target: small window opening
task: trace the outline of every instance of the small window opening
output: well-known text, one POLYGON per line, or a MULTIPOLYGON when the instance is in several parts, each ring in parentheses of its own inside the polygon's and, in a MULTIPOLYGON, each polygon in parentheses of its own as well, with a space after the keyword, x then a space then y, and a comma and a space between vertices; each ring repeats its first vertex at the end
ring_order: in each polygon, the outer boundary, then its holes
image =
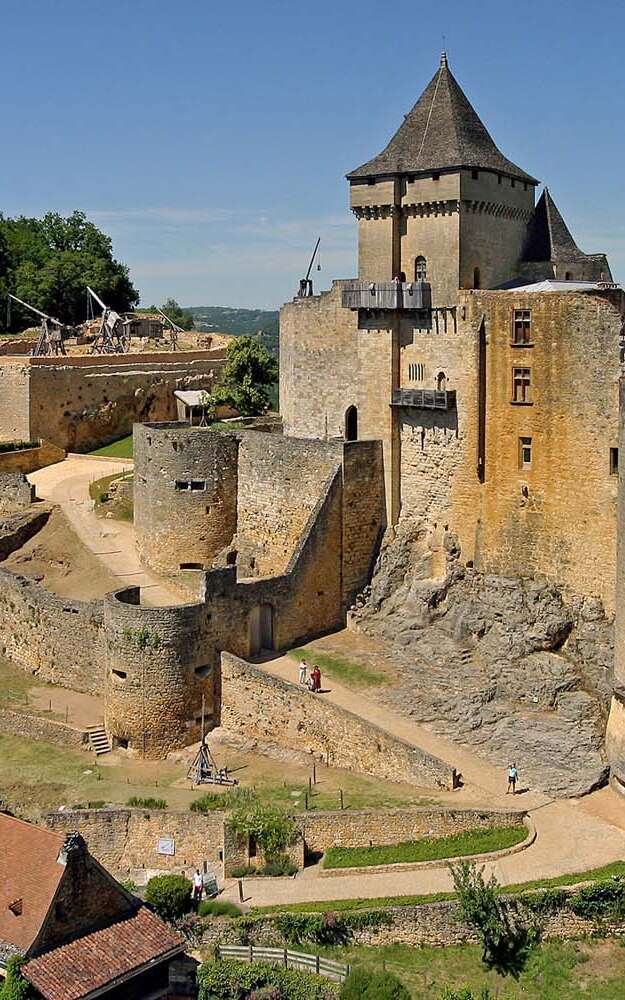
POLYGON ((531 400, 530 396, 531 370, 526 367, 515 367, 513 370, 513 379, 512 402, 517 403, 529 403, 531 400))
POLYGON ((480 289, 481 285, 480 280, 480 271, 479 267, 475 267, 473 273, 473 289, 480 289))
POLYGON ((194 480, 196 481, 191 481, 190 488, 193 491, 206 491, 206 481, 194 480))
POLYGON ((350 406, 347 410, 345 416, 345 439, 348 441, 356 441, 358 437, 358 417, 357 408, 354 406, 350 406))
POLYGON ((420 255, 415 258, 415 281, 427 281, 427 262, 425 256, 420 255))
POLYGON ((425 367, 423 363, 409 363, 408 370, 409 381, 414 382, 418 382, 423 381, 425 372, 425 367))
POLYGON ((368 185, 372 186, 376 184, 376 180, 373 178, 369 178, 367 182, 368 184, 368 185))
POLYGON ((125 680, 127 677, 127 672, 122 670, 112 668, 112 674, 120 679, 125 680))
POLYGON ((515 179, 511 179, 511 187, 514 188, 515 188, 515 179))
POLYGON ((197 562, 186 562, 178 564, 181 570, 204 570, 204 564, 197 562))
POLYGON ((525 345, 531 343, 531 311, 528 309, 515 309, 513 319, 512 342, 516 345, 525 345))
POLYGON ((254 835, 250 834, 249 836, 248 853, 250 859, 257 857, 257 843, 256 839, 254 835))
POLYGON ((226 564, 229 566, 237 565, 236 564, 238 554, 238 550, 232 550, 227 553, 226 560, 226 564))
POLYGON ((113 743, 116 748, 128 749, 129 745, 129 740, 126 738, 114 737, 113 743))
POLYGON ((519 437, 519 469, 530 469, 532 465, 532 437, 519 437))
POLYGON ((476 170, 472 170, 472 179, 477 180, 479 177, 479 172, 476 170))
POLYGON ((210 665, 204 665, 195 668, 194 672, 195 676, 201 679, 207 677, 211 670, 210 665))
POLYGON ((446 391, 446 374, 442 371, 438 373, 436 380, 436 387, 438 391, 446 391))
POLYGON ((432 180, 437 181, 440 179, 440 173, 438 172, 434 172, 432 175, 432 180))
POLYGON ((499 174, 497 178, 499 186, 500 185, 502 184, 502 175, 499 174))
POLYGON ((175 489, 178 491, 185 491, 190 489, 190 484, 188 481, 176 480, 175 483, 175 489))
POLYGON ((614 476, 618 476, 618 462, 619 454, 618 456, 619 449, 616 447, 612 447, 609 452, 610 460, 610 474, 614 476))

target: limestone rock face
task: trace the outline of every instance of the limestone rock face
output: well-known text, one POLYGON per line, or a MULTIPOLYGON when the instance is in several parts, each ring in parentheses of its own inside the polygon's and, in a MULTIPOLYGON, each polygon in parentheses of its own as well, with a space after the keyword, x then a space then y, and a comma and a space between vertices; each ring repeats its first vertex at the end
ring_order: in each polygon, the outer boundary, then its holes
POLYGON ((612 682, 613 628, 598 599, 566 599, 557 587, 543 579, 510 579, 484 574, 462 564, 456 538, 447 534, 442 541, 447 561, 443 579, 431 579, 431 536, 421 525, 402 522, 386 536, 371 583, 353 610, 353 626, 389 644, 400 682, 382 695, 394 708, 431 725, 442 734, 469 745, 502 768, 502 782, 509 762, 514 760, 520 770, 521 783, 562 797, 583 794, 606 780, 608 771, 603 745, 612 682))

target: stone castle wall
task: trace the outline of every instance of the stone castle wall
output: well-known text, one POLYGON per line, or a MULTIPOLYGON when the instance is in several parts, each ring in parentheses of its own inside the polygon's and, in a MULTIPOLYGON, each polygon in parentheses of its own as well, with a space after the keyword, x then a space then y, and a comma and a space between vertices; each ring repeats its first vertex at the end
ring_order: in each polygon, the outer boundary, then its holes
POLYGON ((61 448, 72 451, 86 451, 130 433, 134 421, 173 419, 177 415, 173 390, 187 388, 209 388, 218 377, 225 362, 225 350, 216 351, 66 357, 6 358, 0 364, 0 440, 45 438, 61 448))
MULTIPOLYGON (((619 788, 625 788, 625 477, 622 472, 619 477, 617 515, 616 607, 614 642, 614 687, 606 733, 606 748, 612 773, 618 783, 619 788)), ((620 455, 625 455, 625 378, 621 377, 619 384, 619 447, 620 455)))
POLYGON ((317 759, 326 760, 328 755, 332 766, 374 775, 382 780, 404 781, 421 787, 440 788, 454 788, 455 772, 450 766, 354 715, 317 697, 298 685, 285 682, 225 652, 222 656, 222 687, 221 724, 227 730, 268 743, 312 754, 317 759))

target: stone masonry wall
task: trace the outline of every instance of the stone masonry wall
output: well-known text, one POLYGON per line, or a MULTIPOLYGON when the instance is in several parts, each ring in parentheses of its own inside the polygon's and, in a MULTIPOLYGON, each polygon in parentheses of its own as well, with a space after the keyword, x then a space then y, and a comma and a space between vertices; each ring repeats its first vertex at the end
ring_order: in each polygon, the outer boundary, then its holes
POLYGON ((342 514, 343 526, 342 540, 343 566, 343 599, 345 607, 349 607, 358 593, 362 591, 370 579, 378 547, 386 521, 382 445, 377 441, 348 442, 344 445, 342 514))
POLYGON ((28 474, 55 463, 62 461, 65 457, 65 451, 48 441, 43 440, 37 447, 4 452, 0 452, 0 473, 10 473, 20 472, 24 474, 28 474))
POLYGON ((29 483, 24 474, 19 472, 13 473, 0 471, 0 510, 5 509, 11 510, 22 509, 29 509, 35 498, 35 487, 29 483))
POLYGON ((86 748, 88 741, 88 732, 56 720, 30 714, 26 712, 0 708, 0 732, 16 735, 40 742, 44 742, 66 747, 72 747, 76 749, 86 748))
POLYGON ((7 441, 30 441, 32 437, 30 418, 30 367, 22 358, 22 363, 0 363, 0 440, 7 441))
POLYGON ((453 788, 456 774, 447 764, 392 736, 380 729, 300 688, 269 675, 261 669, 225 652, 222 656, 222 685, 221 724, 225 729, 281 746, 314 754, 319 759, 325 759, 328 753, 334 766, 420 786, 438 788, 453 788))

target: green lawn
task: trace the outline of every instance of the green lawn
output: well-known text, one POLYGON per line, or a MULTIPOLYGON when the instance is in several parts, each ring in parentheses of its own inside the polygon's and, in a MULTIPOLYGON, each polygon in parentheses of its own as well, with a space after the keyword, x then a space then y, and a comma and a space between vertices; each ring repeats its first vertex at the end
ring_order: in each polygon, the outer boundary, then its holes
MULTIPOLYGON (((284 904, 253 908, 253 913, 290 912, 315 913, 335 912, 365 909, 404 906, 415 906, 428 904, 455 898, 455 892, 440 892, 432 894, 428 894, 329 900, 315 902, 284 904)), ((580 872, 574 872, 555 877, 534 880, 501 887, 499 891, 506 893, 529 891, 535 889, 555 888, 605 880, 614 876, 625 876, 625 862, 617 861, 610 864, 580 872)))
POLYGON ((440 1000, 446 986, 459 990, 464 987, 472 988, 475 998, 480 997, 480 990, 488 990, 488 1000, 598 1000, 621 1000, 625 995, 625 948, 616 939, 546 942, 531 953, 526 967, 517 980, 510 977, 503 978, 495 972, 487 970, 481 962, 481 950, 478 946, 468 945, 439 948, 417 948, 404 945, 326 949, 326 953, 342 961, 380 968, 383 961, 388 970, 398 976, 416 1000, 440 1000))
POLYGON ((396 844, 366 847, 333 847, 327 850, 324 857, 323 867, 330 869, 354 867, 362 867, 412 862, 421 862, 479 854, 506 849, 523 841, 529 835, 527 830, 522 824, 511 827, 500 827, 489 829, 475 829, 444 837, 430 838, 396 844))
POLYGON ((94 450, 91 454, 111 457, 132 459, 133 455, 133 436, 131 434, 99 449, 94 450))
POLYGON ((119 471, 101 478, 91 483, 89 489, 90 496, 95 502, 96 513, 103 515, 110 512, 115 519, 133 522, 134 506, 132 500, 121 497, 113 502, 107 500, 108 490, 112 482, 120 478, 131 478, 134 473, 130 472, 122 476, 119 471))
POLYGON ((306 659, 309 669, 316 665, 321 669, 323 685, 323 675, 326 674, 348 687, 357 688, 364 688, 381 685, 387 682, 387 676, 368 667, 335 654, 326 653, 311 647, 304 648, 296 647, 287 653, 294 660, 306 659))

